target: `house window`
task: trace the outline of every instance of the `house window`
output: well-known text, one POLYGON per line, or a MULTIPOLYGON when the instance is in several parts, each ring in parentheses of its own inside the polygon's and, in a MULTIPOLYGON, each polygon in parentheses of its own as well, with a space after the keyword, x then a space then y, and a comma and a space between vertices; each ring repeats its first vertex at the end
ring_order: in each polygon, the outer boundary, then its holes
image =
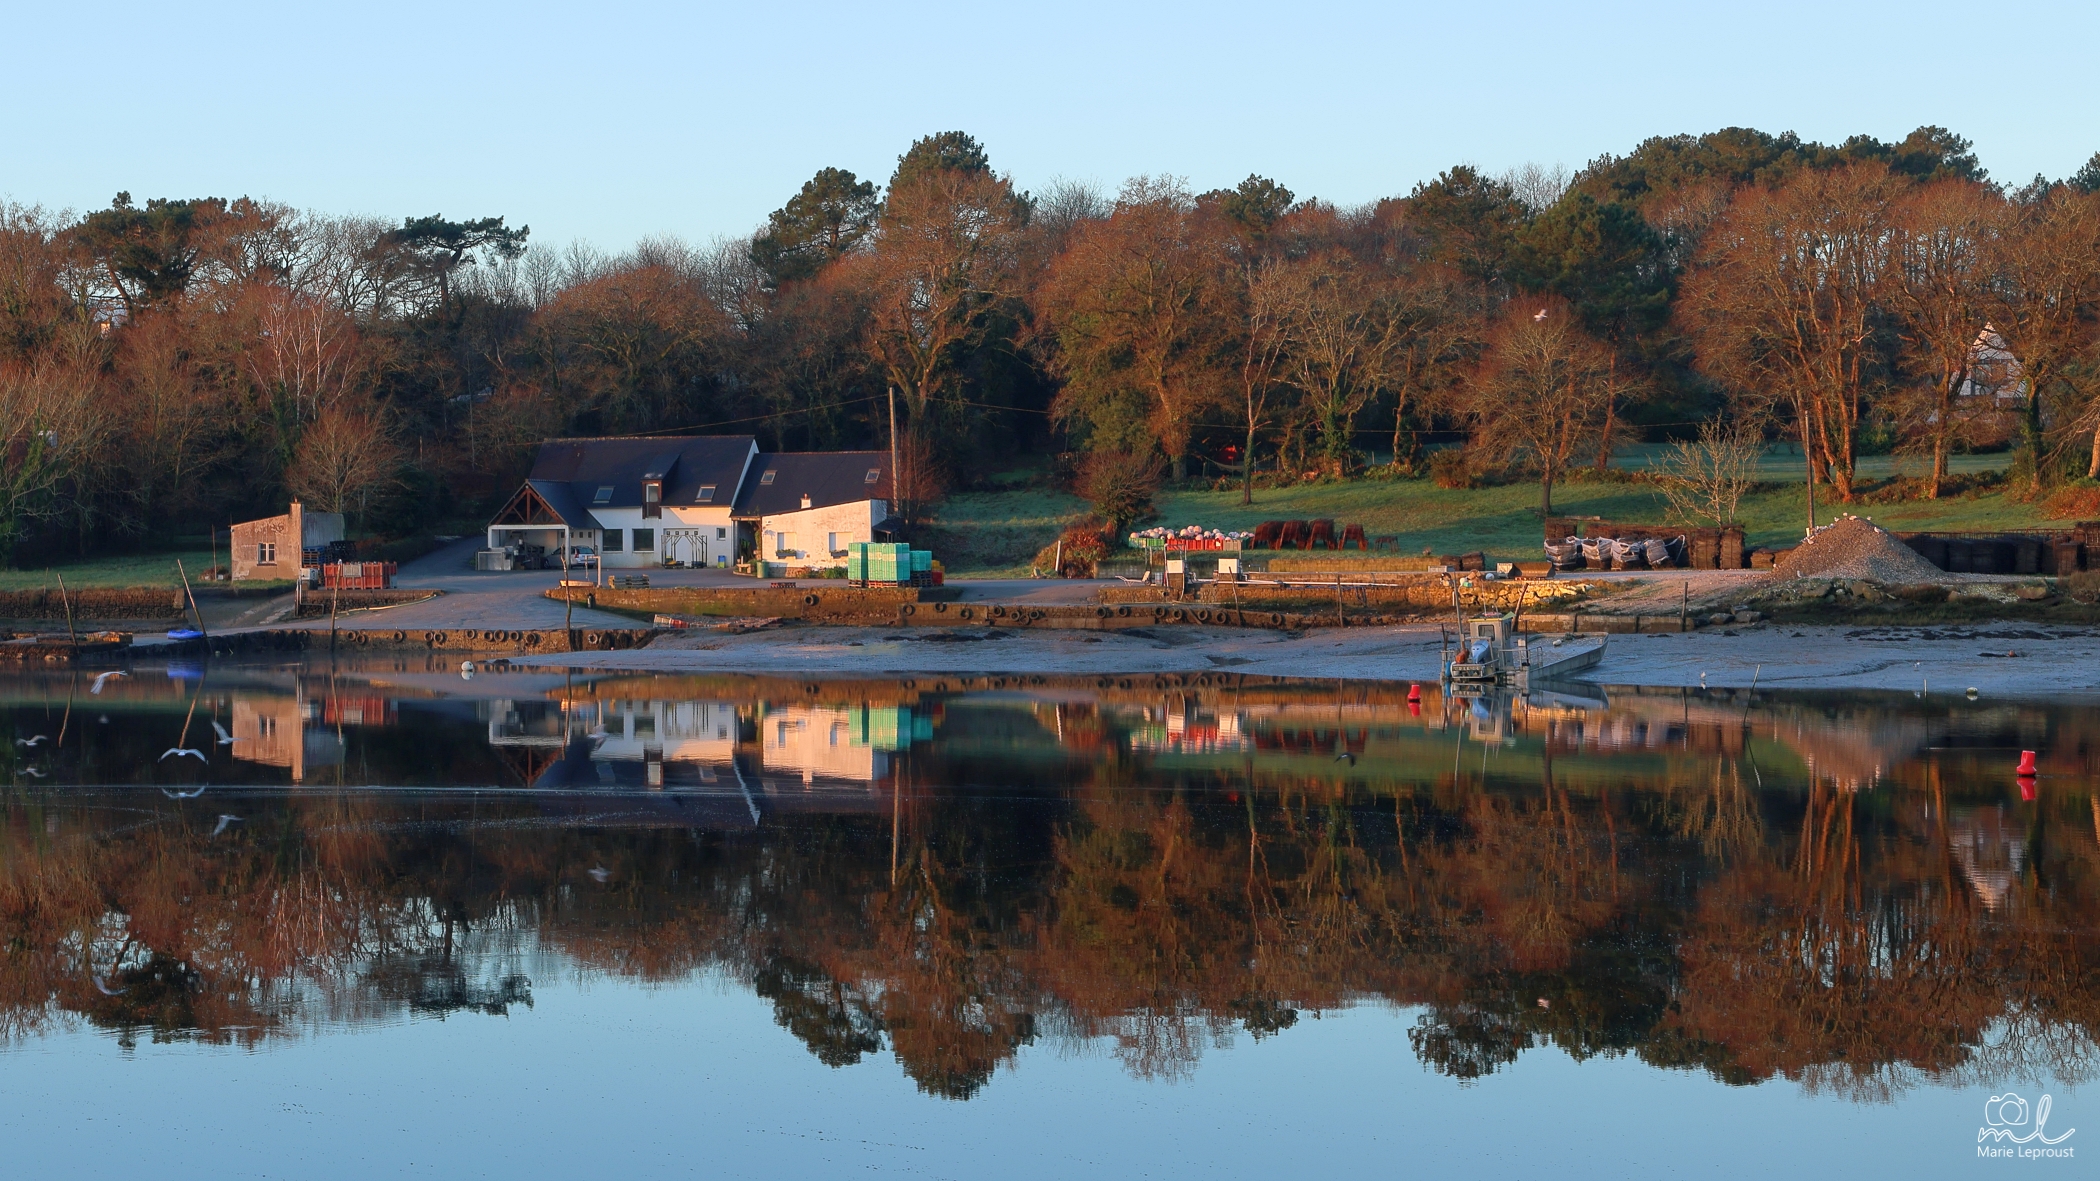
POLYGON ((642 515, 646 518, 661 517, 661 482, 651 481, 643 484, 642 507, 642 515))
POLYGON ((776 475, 776 471, 772 470, 767 470, 761 475, 760 484, 769 486, 774 483, 776 475))
POLYGON ((871 468, 866 471, 864 483, 872 485, 878 482, 880 475, 880 468, 871 468))
POLYGON ((276 544, 272 542, 258 543, 257 550, 257 565, 271 565, 276 563, 276 544))
POLYGON ((699 490, 696 503, 711 503, 716 493, 716 485, 702 485, 699 490))
POLYGON ((597 486, 592 503, 596 505, 604 505, 610 502, 614 490, 612 486, 597 486))
POLYGON ((655 548, 655 530, 648 528, 638 528, 633 530, 633 543, 632 547, 635 552, 653 552, 655 548))
POLYGON ((605 531, 603 549, 607 552, 620 552, 623 548, 624 529, 609 529, 605 531))
POLYGON ((727 531, 726 527, 717 527, 716 532, 716 536, 718 540, 727 538, 727 531))

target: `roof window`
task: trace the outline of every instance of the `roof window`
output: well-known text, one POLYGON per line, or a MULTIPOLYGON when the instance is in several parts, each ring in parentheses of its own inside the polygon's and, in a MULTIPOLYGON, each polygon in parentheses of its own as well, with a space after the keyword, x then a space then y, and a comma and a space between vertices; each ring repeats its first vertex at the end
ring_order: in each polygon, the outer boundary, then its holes
POLYGON ((611 486, 598 486, 592 501, 593 505, 604 505, 609 503, 615 489, 611 486))
POLYGON ((776 475, 776 470, 767 470, 761 476, 760 481, 761 485, 773 485, 776 475))
POLYGON ((711 484, 700 486, 696 499, 696 503, 711 503, 715 496, 717 486, 711 484))
POLYGON ((864 482, 867 484, 873 484, 877 483, 880 477, 880 468, 869 468, 866 473, 864 482))

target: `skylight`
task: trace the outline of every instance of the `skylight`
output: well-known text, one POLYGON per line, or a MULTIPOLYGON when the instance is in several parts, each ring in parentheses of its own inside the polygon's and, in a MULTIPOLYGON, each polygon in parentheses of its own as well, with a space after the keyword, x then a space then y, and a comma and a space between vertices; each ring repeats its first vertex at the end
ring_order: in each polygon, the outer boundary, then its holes
POLYGON ((697 495, 697 502, 702 503, 712 502, 716 493, 716 485, 701 485, 697 495))
POLYGON ((880 475, 880 469, 876 468, 872 468, 867 470, 865 477, 865 483, 872 484, 878 482, 880 475))
POLYGON ((760 481, 761 485, 770 485, 774 483, 776 475, 776 471, 772 470, 767 470, 762 475, 760 481))
POLYGON ((592 504, 597 505, 609 504, 614 491, 613 486, 598 486, 595 493, 592 504))

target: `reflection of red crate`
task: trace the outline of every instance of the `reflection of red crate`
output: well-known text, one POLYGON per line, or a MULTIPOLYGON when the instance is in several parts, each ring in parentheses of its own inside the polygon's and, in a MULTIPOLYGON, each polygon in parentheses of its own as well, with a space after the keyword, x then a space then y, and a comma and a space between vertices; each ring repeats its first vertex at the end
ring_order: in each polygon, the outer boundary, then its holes
POLYGON ((1166 549, 1173 551, 1196 552, 1235 550, 1239 548, 1239 542, 1220 539, 1182 538, 1167 538, 1166 549))
POLYGON ((356 589, 389 589, 397 569, 396 563, 389 562, 339 563, 326 564, 320 567, 323 588, 356 589))
POLYGON ((325 725, 350 725, 381 726, 393 724, 396 720, 395 701, 378 695, 340 695, 326 698, 323 704, 321 719, 325 725))

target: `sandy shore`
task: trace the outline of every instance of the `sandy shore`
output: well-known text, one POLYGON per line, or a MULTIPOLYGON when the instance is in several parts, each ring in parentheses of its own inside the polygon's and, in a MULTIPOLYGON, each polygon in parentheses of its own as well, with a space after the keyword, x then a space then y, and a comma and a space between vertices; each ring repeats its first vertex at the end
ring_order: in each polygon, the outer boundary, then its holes
MULTIPOLYGON (((1287 634, 1198 628, 1103 632, 934 629, 872 629, 808 626, 735 635, 703 631, 661 638, 643 650, 536 657, 531 667, 680 673, 743 672, 809 677, 979 673, 1101 674, 1231 670, 1251 674, 1314 678, 1428 680, 1436 677, 1441 638, 1436 627, 1408 626, 1287 634)), ((1772 688, 1859 688, 1961 692, 1970 686, 1993 696, 2100 698, 2100 631, 2006 623, 1956 627, 1848 628, 1747 627, 1732 635, 1719 631, 1614 637, 1605 660, 1586 676, 1598 684, 1684 686, 1740 687, 1753 683, 1772 688)))

